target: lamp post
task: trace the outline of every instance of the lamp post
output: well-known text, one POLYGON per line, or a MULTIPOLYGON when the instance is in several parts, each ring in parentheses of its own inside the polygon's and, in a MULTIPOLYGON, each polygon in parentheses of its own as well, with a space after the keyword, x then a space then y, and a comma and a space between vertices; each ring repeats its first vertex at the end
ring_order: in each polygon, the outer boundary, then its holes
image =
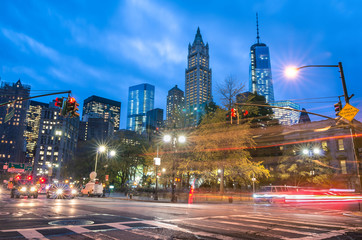
POLYGON ((96 152, 95 167, 95 168, 94 172, 96 172, 97 168, 98 154, 99 152, 102 153, 106 150, 106 147, 103 145, 99 146, 99 147, 96 152))
MULTIPOLYGON (((286 75, 290 77, 295 77, 298 73, 298 71, 305 68, 318 67, 337 67, 339 68, 340 76, 342 82, 342 86, 344 95, 345 103, 349 105, 349 100, 355 95, 353 94, 350 96, 348 95, 347 88, 344 75, 342 63, 338 61, 338 65, 308 65, 295 68, 291 67, 286 69, 286 75)), ((356 183, 359 190, 360 192, 361 190, 362 180, 360 174, 360 165, 358 159, 358 153, 356 152, 354 135, 355 135, 354 129, 351 127, 350 129, 352 142, 352 146, 354 155, 356 169, 357 179, 356 183)))
POLYGON ((161 163, 161 157, 160 159, 158 155, 159 151, 159 146, 157 146, 157 156, 158 157, 154 158, 154 163, 156 167, 156 182, 155 193, 154 200, 158 200, 158 167, 161 163))
MULTIPOLYGON (((163 138, 164 142, 169 142, 171 143, 175 153, 177 152, 177 143, 185 143, 186 141, 186 137, 182 135, 178 136, 172 135, 165 135, 163 138)), ((177 202, 177 200, 175 194, 175 158, 174 156, 172 163, 172 191, 171 202, 177 202)))

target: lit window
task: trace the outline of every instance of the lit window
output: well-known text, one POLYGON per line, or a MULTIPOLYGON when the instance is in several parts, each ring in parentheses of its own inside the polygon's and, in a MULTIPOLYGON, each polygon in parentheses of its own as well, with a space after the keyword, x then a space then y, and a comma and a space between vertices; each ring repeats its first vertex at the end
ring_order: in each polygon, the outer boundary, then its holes
POLYGON ((341 172, 343 174, 347 174, 346 161, 345 160, 341 160, 340 162, 341 172))
POLYGON ((341 151, 345 150, 344 146, 343 139, 339 139, 338 142, 338 150, 341 151))
POLYGON ((327 141, 323 141, 321 142, 322 148, 325 152, 326 151, 328 150, 327 141))

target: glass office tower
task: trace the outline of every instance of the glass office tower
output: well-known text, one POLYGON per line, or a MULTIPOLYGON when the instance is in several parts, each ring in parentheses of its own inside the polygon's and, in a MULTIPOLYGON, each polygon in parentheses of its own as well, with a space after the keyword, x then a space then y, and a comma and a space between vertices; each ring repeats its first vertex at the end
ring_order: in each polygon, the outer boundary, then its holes
POLYGON ((127 120, 127 130, 135 131, 141 135, 146 129, 146 113, 154 108, 154 98, 155 86, 148 84, 140 84, 135 86, 131 86, 129 89, 128 103, 127 120))
POLYGON ((250 50, 250 54, 251 62, 249 72, 249 91, 255 94, 261 95, 265 97, 268 104, 274 101, 274 96, 272 76, 271 68, 270 59, 269 47, 265 44, 259 41, 258 16, 257 17, 257 43, 251 46, 250 50))

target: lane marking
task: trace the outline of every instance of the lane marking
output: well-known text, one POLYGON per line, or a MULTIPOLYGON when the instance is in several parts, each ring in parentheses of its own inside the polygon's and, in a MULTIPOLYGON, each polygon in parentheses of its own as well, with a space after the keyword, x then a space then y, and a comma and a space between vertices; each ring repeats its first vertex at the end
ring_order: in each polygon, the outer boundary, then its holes
POLYGON ((40 233, 35 230, 31 230, 27 229, 29 230, 16 230, 26 238, 29 239, 38 239, 45 240, 49 238, 47 238, 40 233))

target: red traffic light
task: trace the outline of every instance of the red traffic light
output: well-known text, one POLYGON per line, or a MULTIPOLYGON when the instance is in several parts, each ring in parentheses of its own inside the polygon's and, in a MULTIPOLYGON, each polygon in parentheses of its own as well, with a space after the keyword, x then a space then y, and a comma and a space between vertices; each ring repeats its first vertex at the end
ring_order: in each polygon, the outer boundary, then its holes
POLYGON ((58 98, 58 96, 55 100, 55 106, 62 108, 63 100, 63 98, 58 98))
POLYGON ((28 180, 32 180, 32 176, 28 176, 27 179, 28 180))
POLYGON ((40 183, 45 183, 45 179, 41 177, 39 180, 40 183))
POLYGON ((236 117, 236 110, 237 109, 233 108, 231 110, 231 115, 232 117, 236 117))
POLYGON ((74 103, 75 102, 75 98, 74 97, 70 97, 72 98, 69 98, 68 102, 70 103, 74 103))
POLYGON ((18 174, 15 178, 16 180, 20 180, 21 178, 20 174, 19 176, 18 174))

